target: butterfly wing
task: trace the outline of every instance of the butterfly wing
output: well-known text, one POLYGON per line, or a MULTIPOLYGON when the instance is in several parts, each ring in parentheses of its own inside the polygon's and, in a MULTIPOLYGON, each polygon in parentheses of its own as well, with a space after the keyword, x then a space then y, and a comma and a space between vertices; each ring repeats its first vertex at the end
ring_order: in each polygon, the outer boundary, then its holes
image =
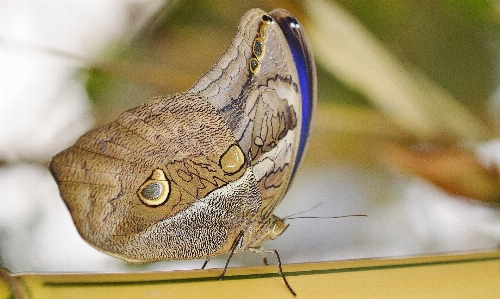
MULTIPOLYGON (((87 132, 71 147, 55 156, 51 163, 51 171, 59 186, 60 192, 82 237, 97 248, 108 253, 129 261, 150 261, 168 259, 184 259, 209 256, 223 249, 228 233, 242 220, 245 207, 226 200, 217 204, 213 198, 214 191, 242 177, 246 170, 246 163, 231 132, 214 108, 205 98, 194 94, 177 94, 172 96, 152 99, 140 106, 123 113, 112 123, 87 132)), ((240 192, 248 194, 245 200, 252 200, 252 193, 249 189, 240 192)))
MULTIPOLYGON (((214 66, 187 92, 165 97, 154 98, 140 106, 124 112, 112 123, 87 132, 74 145, 53 158, 50 168, 80 235, 95 247, 109 254, 131 262, 210 257, 229 251, 237 240, 240 251, 257 244, 268 236, 276 221, 272 212, 283 196, 302 154, 299 146, 307 138, 301 135, 304 126, 309 126, 310 119, 303 120, 303 91, 300 72, 295 65, 294 56, 279 24, 261 10, 251 10, 243 16, 237 33, 231 45, 214 66)), ((306 66, 308 81, 313 88, 309 93, 308 106, 312 109, 315 98, 314 65, 306 66)), ((280 11, 274 16, 279 20, 284 12, 280 11)), ((304 53, 310 53, 305 40, 304 53)))
POLYGON ((282 199, 302 158, 306 147, 316 100, 316 73, 312 53, 303 28, 291 14, 282 9, 277 9, 268 14, 259 9, 255 9, 246 13, 239 24, 239 30, 228 49, 205 75, 199 79, 189 91, 202 94, 212 103, 233 132, 244 153, 250 156, 265 208, 261 212, 263 219, 269 216, 282 199))

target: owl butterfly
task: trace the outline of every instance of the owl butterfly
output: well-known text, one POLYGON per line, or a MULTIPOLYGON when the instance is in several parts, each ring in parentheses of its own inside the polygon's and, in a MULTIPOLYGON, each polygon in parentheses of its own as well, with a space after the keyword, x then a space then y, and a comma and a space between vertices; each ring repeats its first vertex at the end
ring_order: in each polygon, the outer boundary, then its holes
POLYGON ((272 214, 285 194, 304 154, 316 100, 316 74, 311 50, 304 31, 295 18, 285 10, 277 9, 268 14, 258 9, 252 9, 242 17, 238 30, 229 47, 210 70, 205 74, 186 92, 151 99, 140 106, 124 112, 113 122, 85 133, 74 145, 55 156, 51 162, 50 169, 80 235, 93 246, 106 253, 129 262, 150 262, 163 260, 208 258, 225 253, 259 249, 260 242, 278 237, 286 228, 284 220, 272 214))

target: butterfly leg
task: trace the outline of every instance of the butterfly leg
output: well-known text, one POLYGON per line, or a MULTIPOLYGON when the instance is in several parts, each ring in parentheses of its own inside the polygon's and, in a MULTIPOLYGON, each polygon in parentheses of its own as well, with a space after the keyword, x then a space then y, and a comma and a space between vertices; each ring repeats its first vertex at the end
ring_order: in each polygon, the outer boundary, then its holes
POLYGON ((205 261, 202 266, 201 269, 205 269, 206 266, 210 259, 210 257, 207 257, 205 260, 205 261))
POLYGON ((227 268, 232 257, 236 249, 240 246, 241 246, 241 242, 243 237, 243 231, 242 231, 235 240, 232 246, 231 252, 230 253, 228 257, 222 273, 219 279, 221 280, 224 278, 227 268))
MULTIPOLYGON (((263 250, 262 246, 258 246, 260 247, 249 248, 250 251, 257 252, 263 254, 264 258, 266 253, 271 253, 275 255, 278 263, 279 272, 277 273, 280 275, 289 291, 290 291, 295 298, 296 294, 291 287, 288 282, 282 270, 282 264, 278 253, 277 250, 263 250)), ((267 259, 265 259, 265 264, 266 262, 267 264, 267 259)))

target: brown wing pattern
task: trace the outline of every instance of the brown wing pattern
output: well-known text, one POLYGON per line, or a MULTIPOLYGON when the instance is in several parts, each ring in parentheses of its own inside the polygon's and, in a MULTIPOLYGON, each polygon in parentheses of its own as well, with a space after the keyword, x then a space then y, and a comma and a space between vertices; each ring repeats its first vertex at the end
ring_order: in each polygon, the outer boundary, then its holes
POLYGON ((225 173, 219 164, 220 158, 236 140, 212 105, 199 95, 191 94, 177 94, 172 96, 153 99, 138 107, 122 113, 114 122, 86 133, 73 146, 54 157, 51 166, 51 170, 59 186, 61 194, 67 205, 81 235, 93 245, 107 252, 117 252, 117 245, 129 243, 130 237, 141 233, 159 221, 180 213, 186 209, 193 203, 215 189, 242 176, 247 166, 232 174, 225 173), (154 169, 161 169, 170 183, 170 193, 165 204, 153 207, 145 205, 138 199, 137 190, 151 175, 154 169))
MULTIPOLYGON (((252 158, 251 165, 258 167, 259 162, 262 175, 257 178, 266 209, 272 211, 281 200, 289 184, 297 152, 295 144, 299 137, 301 100, 297 71, 287 42, 277 23, 261 10, 256 9, 248 12, 241 20, 238 32, 228 49, 219 59, 212 69, 199 79, 189 91, 205 95, 209 101, 213 103, 234 134, 244 153, 252 158), (259 58, 254 47, 256 40, 264 44, 262 53, 259 58), (257 56, 259 65, 257 72, 253 72, 250 63, 257 56)), ((262 217, 270 216, 266 211, 262 217)))
POLYGON ((302 125, 301 108, 301 83, 289 45, 278 24, 265 12, 255 9, 244 14, 232 43, 211 69, 196 82, 187 92, 164 97, 153 98, 140 106, 122 113, 114 122, 85 133, 74 145, 54 157, 50 168, 81 237, 97 248, 119 258, 132 262, 177 259, 204 258, 230 251, 235 243, 238 251, 256 246, 265 239, 274 238, 283 232, 285 226, 282 220, 272 214, 288 188, 296 160, 302 125))

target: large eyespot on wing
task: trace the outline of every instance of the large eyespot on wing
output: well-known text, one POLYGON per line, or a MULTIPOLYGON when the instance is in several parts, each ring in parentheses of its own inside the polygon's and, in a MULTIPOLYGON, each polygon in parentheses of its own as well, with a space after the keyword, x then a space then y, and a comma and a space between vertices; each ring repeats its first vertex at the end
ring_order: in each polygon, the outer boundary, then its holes
POLYGON ((155 207, 164 204, 167 200, 170 194, 170 189, 169 182, 166 178, 165 173, 160 169, 154 169, 153 173, 149 179, 141 186, 137 192, 138 197, 145 205, 155 207))
POLYGON ((276 9, 269 13, 280 27, 287 41, 292 54, 299 78, 302 104, 302 124, 298 148, 298 152, 293 172, 295 172, 301 160, 307 144, 308 136, 311 130, 311 122, 315 108, 317 93, 317 87, 316 70, 311 48, 304 30, 302 26, 294 16, 285 10, 281 9, 276 9))
MULTIPOLYGON (((216 226, 204 209, 200 210, 198 216, 204 215, 207 221, 202 224, 220 237, 218 243, 199 251, 191 251, 190 256, 186 253, 202 235, 195 232, 199 227, 185 226, 185 231, 179 231, 177 220, 183 217, 177 216, 197 201, 220 187, 236 180, 244 174, 246 169, 245 159, 233 135, 213 106, 202 95, 182 93, 165 97, 153 98, 142 105, 124 112, 112 123, 92 130, 81 136, 75 145, 56 155, 51 162, 50 169, 59 187, 60 193, 81 236, 93 246, 112 255, 128 261, 152 261, 166 259, 204 257, 222 248, 223 237, 227 232, 228 226, 216 226), (151 232, 151 228, 160 222, 169 222, 170 233, 159 234, 151 232), (171 248, 183 245, 176 251, 171 248)), ((214 219, 220 222, 225 219, 214 219)))

